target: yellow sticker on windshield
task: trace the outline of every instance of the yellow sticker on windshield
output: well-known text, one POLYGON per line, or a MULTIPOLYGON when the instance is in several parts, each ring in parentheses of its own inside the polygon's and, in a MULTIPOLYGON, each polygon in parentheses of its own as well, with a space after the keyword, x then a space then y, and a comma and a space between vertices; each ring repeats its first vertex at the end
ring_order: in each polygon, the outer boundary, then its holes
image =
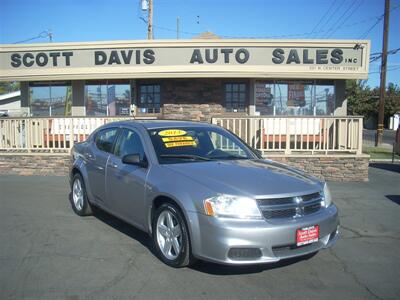
POLYGON ((193 141, 193 138, 190 136, 178 136, 176 137, 164 137, 162 138, 163 142, 168 142, 185 141, 193 141))
POLYGON ((182 141, 180 142, 175 142, 165 143, 165 147, 167 148, 178 147, 193 146, 197 146, 195 141, 182 141))
POLYGON ((167 137, 180 136, 185 135, 187 132, 183 130, 177 129, 166 129, 168 130, 163 130, 158 133, 159 136, 167 137))

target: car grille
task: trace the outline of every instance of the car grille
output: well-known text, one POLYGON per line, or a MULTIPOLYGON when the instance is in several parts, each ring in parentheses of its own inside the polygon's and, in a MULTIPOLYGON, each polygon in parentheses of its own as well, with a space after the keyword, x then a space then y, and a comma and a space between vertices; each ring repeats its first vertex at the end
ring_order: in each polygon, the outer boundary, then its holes
POLYGON ((280 198, 266 199, 257 199, 258 205, 265 219, 293 218, 300 217, 305 215, 309 215, 318 212, 321 208, 323 199, 320 193, 314 193, 312 194, 295 197, 280 198))

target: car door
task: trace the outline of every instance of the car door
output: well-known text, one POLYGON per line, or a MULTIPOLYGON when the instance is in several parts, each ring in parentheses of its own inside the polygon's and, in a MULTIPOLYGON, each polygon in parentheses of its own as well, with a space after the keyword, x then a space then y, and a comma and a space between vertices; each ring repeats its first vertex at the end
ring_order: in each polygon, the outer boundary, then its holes
POLYGON ((145 214, 144 209, 146 185, 146 179, 149 168, 145 168, 134 165, 122 163, 122 157, 128 154, 139 154, 142 161, 146 159, 145 151, 139 134, 135 130, 129 129, 123 129, 118 138, 115 146, 113 154, 111 154, 107 164, 106 181, 106 191, 107 195, 106 206, 114 213, 127 221, 140 227, 144 227, 145 214))
POLYGON ((94 197, 96 202, 104 203, 106 194, 105 193, 105 179, 107 162, 109 158, 111 152, 112 152, 118 129, 116 128, 108 128, 100 131, 95 135, 94 141, 84 154, 88 176, 88 179, 91 192, 94 197))

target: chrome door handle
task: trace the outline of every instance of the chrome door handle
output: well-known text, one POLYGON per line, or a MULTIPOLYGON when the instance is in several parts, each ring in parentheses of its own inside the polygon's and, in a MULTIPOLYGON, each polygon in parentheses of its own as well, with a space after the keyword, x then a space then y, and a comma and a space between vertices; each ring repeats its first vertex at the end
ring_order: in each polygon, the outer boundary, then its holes
POLYGON ((118 165, 114 163, 109 164, 112 166, 110 167, 117 168, 118 168, 118 165))

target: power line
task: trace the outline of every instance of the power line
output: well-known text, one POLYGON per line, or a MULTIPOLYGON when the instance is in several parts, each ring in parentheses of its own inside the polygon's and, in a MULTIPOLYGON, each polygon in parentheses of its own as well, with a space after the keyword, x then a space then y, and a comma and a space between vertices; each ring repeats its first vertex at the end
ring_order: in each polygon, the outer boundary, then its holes
POLYGON ((309 34, 309 36, 313 34, 315 30, 321 23, 333 7, 336 2, 336 0, 333 0, 330 6, 323 16, 322 16, 318 22, 314 27, 309 34))
POLYGON ((327 19, 325 23, 319 28, 323 29, 326 25, 328 25, 332 18, 337 14, 339 10, 343 5, 345 2, 345 0, 343 0, 339 6, 337 6, 335 10, 333 12, 327 19))
POLYGON ((344 13, 341 14, 339 18, 334 21, 332 25, 329 29, 329 30, 333 30, 335 26, 335 24, 339 23, 342 19, 355 4, 357 1, 358 0, 353 0, 355 1, 352 1, 348 7, 344 12, 344 13))
MULTIPOLYGON (((370 63, 375 61, 381 58, 382 57, 382 53, 375 53, 370 55, 370 63)), ((387 55, 391 55, 395 54, 400 51, 400 48, 395 48, 397 49, 393 49, 387 52, 387 55)))
MULTIPOLYGON (((377 25, 381 22, 384 17, 384 14, 382 14, 372 26, 362 35, 361 35, 360 39, 363 39, 367 37, 367 36, 375 27, 377 25)), ((389 10, 390 12, 395 10, 396 9, 400 7, 400 3, 399 5, 393 7, 389 10)))
POLYGON ((43 31, 36 36, 28 39, 12 43, 15 44, 23 43, 28 42, 37 39, 44 38, 48 37, 50 42, 52 42, 53 34, 50 29, 45 31, 43 31))
MULTIPOLYGON (((388 67, 388 70, 387 68, 386 72, 393 71, 400 69, 400 66, 397 66, 393 67, 388 67)), ((369 72, 368 74, 375 74, 380 73, 380 70, 378 71, 369 72)))
MULTIPOLYGON (((372 20, 377 20, 384 15, 380 15, 378 16, 370 17, 362 20, 345 25, 339 26, 334 29, 330 29, 326 30, 322 29, 312 32, 313 31, 300 33, 281 35, 259 36, 239 36, 216 34, 222 38, 226 38, 259 39, 280 38, 299 37, 306 36, 316 32, 316 34, 330 32, 344 28, 348 28, 356 26, 370 22, 372 20)), ((176 29, 166 27, 153 24, 153 27, 162 30, 176 33, 176 29)), ((180 31, 180 33, 187 35, 198 35, 202 32, 196 32, 180 31)), ((391 8, 392 11, 399 8, 400 5, 391 8)))
MULTIPOLYGON (((366 0, 361 0, 359 3, 350 13, 331 33, 326 36, 326 38, 328 38, 332 36, 337 30, 347 22, 350 18, 360 7, 364 2, 366 0)), ((353 4, 355 3, 357 2, 353 2, 353 4)), ((346 14, 345 12, 344 16, 346 14)))
POLYGON ((375 27, 376 26, 381 22, 384 17, 384 15, 380 16, 377 20, 365 33, 360 36, 360 39, 363 39, 367 37, 368 35, 375 27))

